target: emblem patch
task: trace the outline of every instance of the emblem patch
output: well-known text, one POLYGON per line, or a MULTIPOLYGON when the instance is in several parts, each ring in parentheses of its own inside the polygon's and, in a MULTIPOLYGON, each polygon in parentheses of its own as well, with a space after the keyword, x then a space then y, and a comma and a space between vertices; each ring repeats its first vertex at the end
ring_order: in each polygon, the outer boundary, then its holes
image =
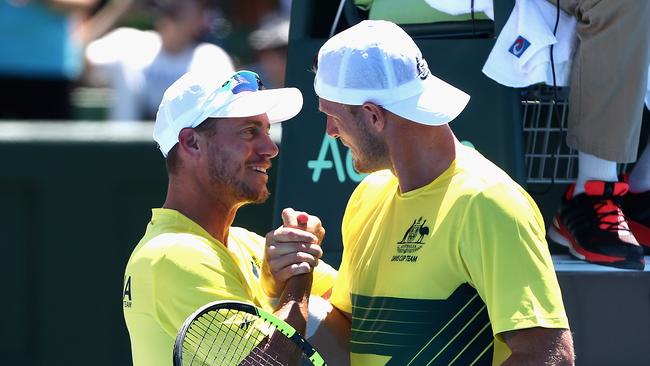
POLYGON ((425 243, 424 240, 429 236, 429 227, 425 225, 427 220, 420 216, 419 218, 415 219, 408 229, 406 231, 402 239, 397 244, 397 254, 392 257, 391 261, 404 262, 402 261, 412 262, 416 262, 418 257, 414 253, 420 250, 425 243))
POLYGON ((521 36, 518 36, 511 46, 508 50, 511 53, 518 58, 520 58, 526 50, 531 44, 528 40, 521 36))

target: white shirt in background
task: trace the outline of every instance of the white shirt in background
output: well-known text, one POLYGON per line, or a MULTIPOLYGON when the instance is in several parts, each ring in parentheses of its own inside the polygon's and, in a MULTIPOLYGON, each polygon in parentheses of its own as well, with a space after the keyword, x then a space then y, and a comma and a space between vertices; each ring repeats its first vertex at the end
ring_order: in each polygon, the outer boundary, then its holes
POLYGON ((86 50, 86 57, 91 65, 100 69, 109 82, 112 92, 111 108, 109 112, 109 120, 133 120, 154 119, 164 91, 176 80, 189 70, 210 74, 217 74, 213 77, 227 79, 234 71, 232 60, 224 50, 214 44, 204 43, 192 46, 177 54, 170 54, 162 49, 160 36, 155 31, 146 31, 130 28, 119 28, 90 43, 86 50))

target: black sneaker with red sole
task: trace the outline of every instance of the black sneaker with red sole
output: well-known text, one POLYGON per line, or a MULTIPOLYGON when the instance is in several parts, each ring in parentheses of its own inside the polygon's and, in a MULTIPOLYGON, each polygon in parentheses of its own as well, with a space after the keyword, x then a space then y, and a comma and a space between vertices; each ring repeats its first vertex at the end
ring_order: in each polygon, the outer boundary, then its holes
POLYGON ((621 201, 628 191, 628 183, 618 182, 588 181, 585 185, 585 192, 572 197, 576 185, 570 185, 563 198, 561 206, 548 231, 548 237, 555 242, 568 247, 571 254, 578 258, 591 263, 626 269, 643 270, 645 266, 643 255, 644 251, 630 230, 627 220, 621 208, 621 201))
POLYGON ((650 191, 645 191, 647 192, 637 193, 629 192, 623 197, 622 204, 623 211, 628 221, 630 229, 639 243, 644 248, 646 255, 650 255, 650 191))

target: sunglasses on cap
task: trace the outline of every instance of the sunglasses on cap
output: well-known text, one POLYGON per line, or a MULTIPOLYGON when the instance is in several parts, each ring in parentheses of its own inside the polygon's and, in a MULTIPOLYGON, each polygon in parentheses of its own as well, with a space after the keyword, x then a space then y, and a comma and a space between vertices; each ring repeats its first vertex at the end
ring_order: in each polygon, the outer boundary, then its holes
POLYGON ((245 91, 254 92, 265 89, 258 74, 251 71, 244 70, 236 73, 225 82, 220 88, 228 88, 233 94, 237 94, 245 91))

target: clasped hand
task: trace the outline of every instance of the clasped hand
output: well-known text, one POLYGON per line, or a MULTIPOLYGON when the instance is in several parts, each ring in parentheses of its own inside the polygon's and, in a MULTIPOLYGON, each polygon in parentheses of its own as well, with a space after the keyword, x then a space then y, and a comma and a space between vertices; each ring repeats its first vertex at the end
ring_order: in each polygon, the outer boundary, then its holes
POLYGON ((288 279, 296 275, 311 272, 317 265, 319 260, 323 253, 320 244, 325 234, 324 229, 319 218, 287 207, 282 212, 283 225, 267 234, 264 259, 262 271, 262 285, 268 297, 279 297, 288 279), (306 224, 299 223, 298 218, 301 214, 308 217, 306 224))

